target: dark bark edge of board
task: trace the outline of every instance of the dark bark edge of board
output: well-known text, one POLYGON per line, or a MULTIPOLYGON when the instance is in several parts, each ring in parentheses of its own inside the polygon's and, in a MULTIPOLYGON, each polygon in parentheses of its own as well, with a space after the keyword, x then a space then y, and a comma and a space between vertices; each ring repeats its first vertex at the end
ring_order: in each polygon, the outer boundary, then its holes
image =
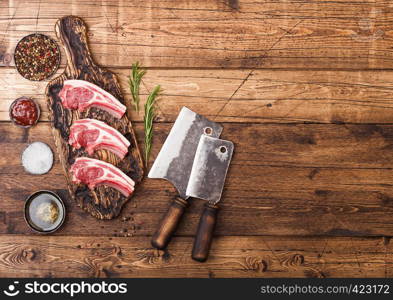
POLYGON ((113 164, 119 168, 137 183, 143 179, 144 170, 143 163, 132 126, 127 114, 119 121, 106 112, 98 109, 92 108, 85 112, 72 111, 64 108, 58 95, 63 85, 64 80, 71 79, 80 79, 94 83, 110 93, 126 105, 129 111, 130 107, 122 95, 116 76, 112 73, 97 66, 92 59, 87 43, 86 26, 81 18, 73 16, 67 16, 58 20, 55 26, 56 35, 65 49, 67 60, 67 65, 63 74, 48 83, 46 93, 50 119, 55 142, 67 181, 70 194, 79 206, 98 219, 111 219, 118 216, 123 206, 129 199, 116 190, 106 186, 100 186, 91 191, 86 185, 75 185, 71 180, 70 167, 76 158, 82 156, 90 156, 82 149, 73 149, 68 143, 69 129, 74 120, 85 118, 94 118, 105 122, 120 131, 130 142, 129 152, 123 160, 118 159, 115 155, 105 150, 100 150, 90 157, 97 158, 113 164))

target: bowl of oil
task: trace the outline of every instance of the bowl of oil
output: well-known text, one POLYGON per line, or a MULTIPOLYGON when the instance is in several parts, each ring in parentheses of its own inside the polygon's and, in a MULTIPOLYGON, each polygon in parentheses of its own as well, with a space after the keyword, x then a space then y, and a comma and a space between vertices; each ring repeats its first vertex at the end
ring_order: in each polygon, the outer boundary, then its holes
POLYGON ((50 233, 54 232, 60 228, 64 221, 65 217, 65 208, 64 203, 60 197, 55 193, 51 191, 42 190, 34 193, 28 197, 25 203, 25 209, 24 214, 26 222, 29 226, 31 228, 37 232, 42 233, 50 233))

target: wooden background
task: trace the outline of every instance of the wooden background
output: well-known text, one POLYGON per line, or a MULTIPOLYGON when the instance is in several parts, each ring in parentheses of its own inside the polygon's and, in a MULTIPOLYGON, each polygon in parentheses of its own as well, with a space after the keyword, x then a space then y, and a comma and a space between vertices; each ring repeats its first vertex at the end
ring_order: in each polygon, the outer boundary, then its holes
MULTIPOLYGON (((111 277, 393 277, 393 244, 389 242, 393 229, 393 3, 387 0, 352 1, 296 0, 291 1, 221 0, 140 1, 46 0, 2 0, 0 7, 0 277, 28 277, 104 276, 111 277), (166 251, 150 249, 149 240, 161 216, 176 193, 174 188, 166 181, 146 179, 118 218, 111 221, 99 221, 81 211, 68 197, 64 178, 58 160, 49 174, 41 176, 26 175, 20 164, 20 153, 28 143, 39 140, 49 143, 54 148, 44 96, 45 82, 29 82, 17 74, 11 57, 17 40, 33 32, 41 32, 54 37, 54 25, 57 18, 71 14, 82 17, 87 23, 92 54, 99 64, 117 73, 126 97, 130 99, 127 80, 131 64, 137 60, 148 69, 143 88, 144 96, 158 83, 164 88, 155 125, 153 161, 183 104, 224 125, 222 137, 236 142, 236 151, 228 176, 210 259, 202 265, 190 259, 193 238, 203 203, 198 200, 193 201, 175 238, 166 251), (32 233, 23 221, 24 198, 38 189, 52 189, 65 199, 68 212, 66 223, 57 234, 42 236, 32 233), (21 95, 35 97, 43 110, 41 123, 30 130, 22 130, 9 123, 8 108, 13 100, 21 95)), ((143 138, 142 114, 133 114, 133 120, 141 146, 143 138)))

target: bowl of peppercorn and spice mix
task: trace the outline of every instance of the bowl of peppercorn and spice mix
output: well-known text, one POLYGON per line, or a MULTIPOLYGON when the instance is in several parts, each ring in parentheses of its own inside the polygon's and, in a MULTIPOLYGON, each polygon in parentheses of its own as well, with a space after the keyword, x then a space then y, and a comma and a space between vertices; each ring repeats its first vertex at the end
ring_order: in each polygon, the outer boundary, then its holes
POLYGON ((23 37, 18 43, 15 49, 14 56, 15 64, 18 71, 24 78, 34 81, 40 81, 48 78, 56 72, 60 64, 61 54, 59 47, 55 40, 45 35, 36 33, 23 37))

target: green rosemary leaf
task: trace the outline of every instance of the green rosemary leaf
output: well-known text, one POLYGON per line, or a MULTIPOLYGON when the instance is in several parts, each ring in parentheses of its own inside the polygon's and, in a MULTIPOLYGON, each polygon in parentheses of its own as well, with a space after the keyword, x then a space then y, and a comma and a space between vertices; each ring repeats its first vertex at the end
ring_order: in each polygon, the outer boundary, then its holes
POLYGON ((161 88, 158 84, 154 89, 149 95, 145 104, 144 108, 145 112, 144 119, 145 143, 145 161, 146 167, 148 166, 148 162, 152 145, 153 131, 153 122, 155 115, 155 102, 161 88))
POLYGON ((129 86, 133 101, 133 105, 137 113, 138 111, 139 113, 139 105, 140 101, 139 92, 140 84, 143 76, 145 75, 146 71, 141 69, 141 68, 138 61, 136 63, 132 65, 132 68, 131 73, 129 77, 129 86))

